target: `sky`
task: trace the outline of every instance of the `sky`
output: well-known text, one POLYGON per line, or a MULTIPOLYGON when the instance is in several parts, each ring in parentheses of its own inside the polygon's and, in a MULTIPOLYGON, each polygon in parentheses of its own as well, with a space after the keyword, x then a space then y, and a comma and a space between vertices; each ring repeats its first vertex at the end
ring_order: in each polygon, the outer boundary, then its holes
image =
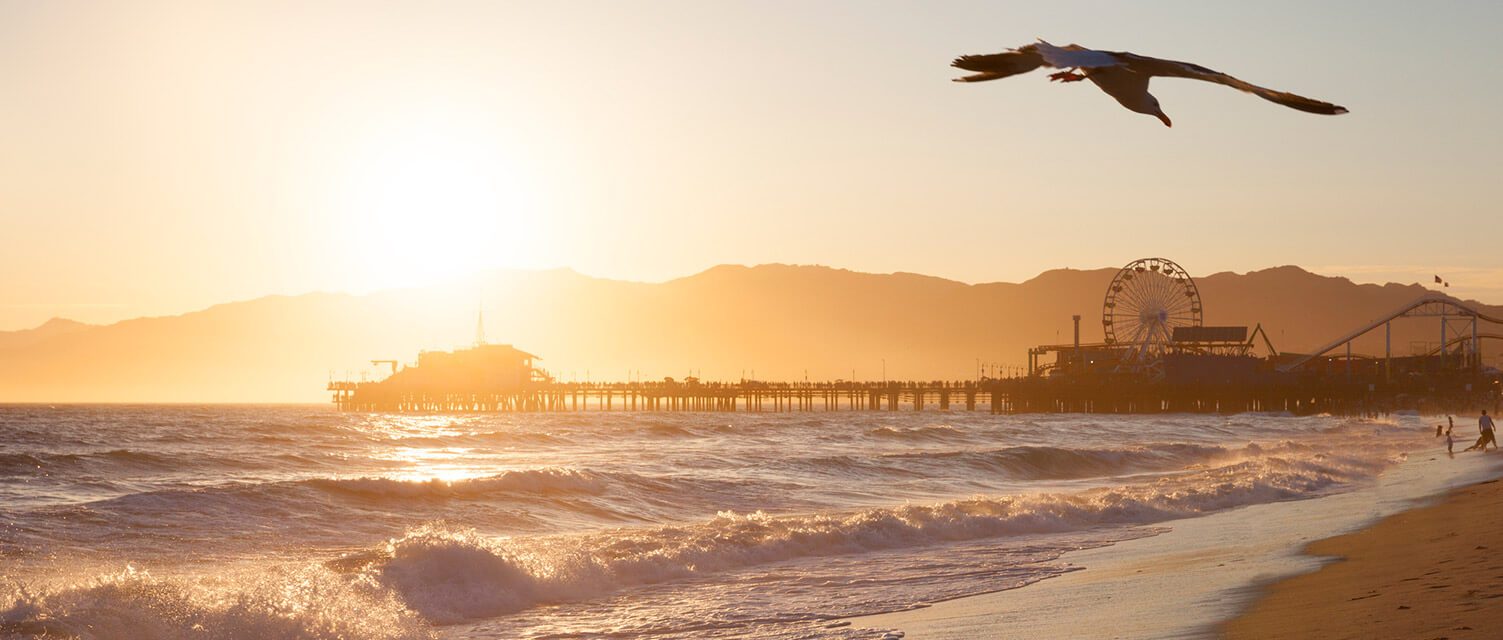
POLYGON ((910 271, 970 282, 1021 281, 1054 267, 1100 268, 1160 254, 1199 275, 1291 264, 1364 282, 1451 280, 1453 293, 1503 303, 1503 227, 1495 199, 1503 134, 1496 121, 1503 4, 1492 2, 729 2, 0 2, 0 320, 0 330, 31 327, 55 315, 94 322, 183 312, 262 295, 417 286, 491 268, 568 268, 599 277, 660 282, 724 263, 822 264, 873 272, 910 271), (953 83, 952 57, 1020 46, 1036 38, 1196 62, 1264 85, 1346 105, 1352 113, 1334 118, 1300 113, 1221 86, 1164 78, 1151 85, 1175 126, 1124 110, 1088 83, 1051 85, 1042 72, 973 86, 953 83))

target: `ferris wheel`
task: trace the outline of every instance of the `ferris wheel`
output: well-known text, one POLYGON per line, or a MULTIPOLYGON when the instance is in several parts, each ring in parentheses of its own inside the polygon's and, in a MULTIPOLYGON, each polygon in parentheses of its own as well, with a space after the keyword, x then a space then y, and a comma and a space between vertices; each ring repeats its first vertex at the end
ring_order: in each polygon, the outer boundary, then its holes
POLYGON ((1146 258, 1132 261, 1117 273, 1108 287, 1103 304, 1102 320, 1106 343, 1125 348, 1122 364, 1131 367, 1157 360, 1172 342, 1174 327, 1202 325, 1202 305, 1198 290, 1193 280, 1184 269, 1172 261, 1161 258, 1146 258))

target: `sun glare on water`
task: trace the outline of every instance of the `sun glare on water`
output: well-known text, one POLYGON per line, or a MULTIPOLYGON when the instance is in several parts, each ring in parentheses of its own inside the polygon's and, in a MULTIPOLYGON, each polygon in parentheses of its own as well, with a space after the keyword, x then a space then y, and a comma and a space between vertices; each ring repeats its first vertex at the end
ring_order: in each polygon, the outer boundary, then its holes
POLYGON ((395 480, 419 483, 428 483, 433 482, 447 484, 484 476, 487 472, 472 465, 464 463, 469 450, 461 448, 399 448, 385 455, 378 455, 374 457, 405 463, 408 468, 391 476, 395 480))
POLYGON ((369 433, 385 439, 392 446, 381 452, 371 454, 372 458, 398 463, 403 467, 387 477, 404 482, 449 484, 494 474, 495 470, 486 465, 477 465, 473 449, 462 447, 405 446, 402 442, 411 438, 445 438, 461 436, 470 432, 466 424, 472 418, 458 418, 450 416, 401 416, 380 415, 367 417, 364 426, 369 433))
POLYGON ((481 471, 471 468, 437 465, 394 477, 394 479, 406 482, 421 483, 435 483, 449 484, 486 476, 481 471))

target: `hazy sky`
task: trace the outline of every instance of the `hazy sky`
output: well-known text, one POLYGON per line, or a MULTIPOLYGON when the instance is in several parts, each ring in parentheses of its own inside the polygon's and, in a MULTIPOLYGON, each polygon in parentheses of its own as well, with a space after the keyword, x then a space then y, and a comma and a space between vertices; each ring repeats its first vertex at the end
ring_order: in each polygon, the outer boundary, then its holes
POLYGON ((969 281, 1022 280, 1048 268, 1117 266, 1137 257, 1163 254, 1199 274, 1293 263, 1366 282, 1449 276, 1455 292, 1503 302, 1503 224, 1497 202, 1503 130, 1498 124, 1503 2, 706 2, 0 2, 0 330, 27 327, 57 315, 93 321, 184 311, 264 294, 406 286, 488 267, 569 267, 593 275, 650 281, 679 277, 718 263, 818 263, 869 271, 913 271, 969 281), (1353 113, 1335 118, 1302 114, 1223 87, 1185 80, 1155 80, 1153 88, 1176 126, 1124 110, 1089 84, 1051 85, 1041 73, 980 85, 951 84, 950 58, 1022 45, 1035 37, 1198 62, 1257 83, 1347 105, 1353 113))

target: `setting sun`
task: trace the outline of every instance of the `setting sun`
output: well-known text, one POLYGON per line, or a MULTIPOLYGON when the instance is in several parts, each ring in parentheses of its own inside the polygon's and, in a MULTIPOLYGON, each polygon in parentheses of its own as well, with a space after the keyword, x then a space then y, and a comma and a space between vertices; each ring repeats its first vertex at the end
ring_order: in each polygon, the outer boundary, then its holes
POLYGON ((546 248, 538 245, 539 215, 533 177, 521 160, 521 150, 506 147, 495 132, 477 124, 431 116, 392 120, 349 145, 329 185, 330 245, 338 247, 336 268, 346 274, 357 290, 413 286, 490 268, 537 266, 546 259, 546 248))

